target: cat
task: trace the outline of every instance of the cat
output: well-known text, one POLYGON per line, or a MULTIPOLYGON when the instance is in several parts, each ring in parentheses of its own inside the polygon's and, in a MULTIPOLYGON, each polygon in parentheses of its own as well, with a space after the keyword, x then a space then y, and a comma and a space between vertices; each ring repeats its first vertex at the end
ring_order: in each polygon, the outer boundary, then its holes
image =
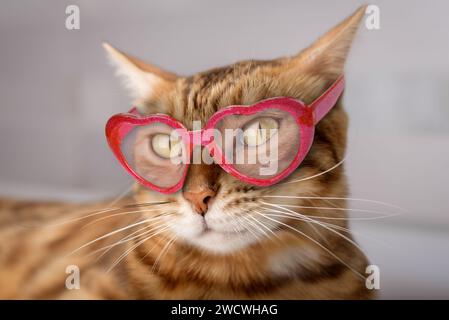
MULTIPOLYGON (((0 298, 81 299, 369 299, 374 297, 373 292, 365 287, 365 269, 369 263, 348 229, 346 206, 348 187, 342 163, 346 147, 348 119, 340 98, 335 106, 317 125, 314 142, 308 155, 294 173, 280 183, 267 187, 256 187, 237 180, 215 164, 191 164, 183 189, 167 196, 135 183, 131 195, 111 203, 106 202, 80 205, 58 203, 26 202, 4 199, 0 201, 0 298), (70 270, 79 270, 80 279, 79 288, 70 288, 77 283, 66 280, 72 275, 70 270), (212 229, 204 231, 205 221, 212 229)), ((135 97, 134 105, 144 114, 164 113, 180 121, 190 130, 193 120, 206 122, 212 114, 224 107, 232 105, 249 105, 268 98, 283 96, 295 98, 310 104, 344 72, 344 64, 365 9, 361 7, 303 51, 293 56, 264 61, 248 60, 185 77, 163 70, 117 50, 108 44, 104 46, 135 97)))

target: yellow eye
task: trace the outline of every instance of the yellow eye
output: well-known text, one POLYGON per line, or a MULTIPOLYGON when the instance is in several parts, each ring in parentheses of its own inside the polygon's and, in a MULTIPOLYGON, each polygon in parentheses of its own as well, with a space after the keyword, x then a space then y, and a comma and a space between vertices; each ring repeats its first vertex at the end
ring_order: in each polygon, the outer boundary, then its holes
POLYGON ((267 117, 262 117, 264 118, 259 118, 252 121, 244 127, 243 137, 245 145, 252 146, 257 146, 262 144, 269 140, 276 132, 278 128, 278 123, 275 119, 267 117))
POLYGON ((161 157, 166 159, 173 158, 180 156, 182 152, 182 147, 181 140, 173 137, 167 134, 155 134, 151 140, 152 148, 157 155, 161 157))

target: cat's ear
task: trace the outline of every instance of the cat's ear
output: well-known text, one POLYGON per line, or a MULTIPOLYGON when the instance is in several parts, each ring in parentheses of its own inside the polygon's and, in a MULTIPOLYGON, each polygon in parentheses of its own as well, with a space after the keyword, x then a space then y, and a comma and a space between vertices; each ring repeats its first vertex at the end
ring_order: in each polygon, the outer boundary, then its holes
POLYGON ((112 62, 116 65, 118 74, 124 77, 126 86, 131 90, 132 95, 136 98, 148 98, 153 94, 156 87, 173 82, 177 79, 177 75, 170 72, 164 71, 157 67, 142 61, 135 57, 126 54, 116 49, 107 43, 103 43, 103 46, 107 51, 112 62))
POLYGON ((322 36, 310 46, 289 60, 289 62, 302 69, 309 70, 314 74, 318 74, 328 79, 334 80, 338 76, 343 73, 345 61, 357 30, 366 10, 366 5, 360 7, 351 15, 330 30, 322 36))

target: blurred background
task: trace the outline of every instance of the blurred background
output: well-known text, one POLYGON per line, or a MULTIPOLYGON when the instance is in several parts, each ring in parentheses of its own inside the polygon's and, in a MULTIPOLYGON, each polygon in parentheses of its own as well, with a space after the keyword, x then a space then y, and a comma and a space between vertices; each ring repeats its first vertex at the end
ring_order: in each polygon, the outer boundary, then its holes
MULTIPOLYGON (((108 41, 118 48, 172 71, 185 75, 248 58, 267 59, 296 53, 352 12, 363 2, 357 1, 207 1, 203 0, 149 1, 74 0, 68 1, 1 0, 0 17, 0 196, 71 201, 89 201, 116 196, 128 188, 132 183, 109 151, 104 136, 104 125, 110 115, 128 110, 131 100, 116 78, 101 46, 101 41, 108 41), (80 7, 80 30, 67 30, 65 8, 73 4, 80 7)), ((372 263, 379 266, 381 274, 381 298, 449 298, 449 174, 446 167, 449 162, 449 31, 449 1, 405 1, 371 1, 380 8, 380 30, 369 30, 362 24, 348 61, 345 105, 350 116, 350 137, 346 168, 353 197, 383 201, 407 208, 410 212, 396 217, 352 222, 356 238, 365 249, 372 263)), ((361 204, 355 200, 350 206, 356 208, 361 204)))

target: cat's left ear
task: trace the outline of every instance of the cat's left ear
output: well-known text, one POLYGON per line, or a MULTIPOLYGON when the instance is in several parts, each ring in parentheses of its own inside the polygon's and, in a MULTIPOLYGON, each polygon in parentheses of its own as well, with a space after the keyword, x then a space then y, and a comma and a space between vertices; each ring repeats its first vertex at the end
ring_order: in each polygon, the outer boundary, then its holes
POLYGON ((357 30, 366 10, 366 5, 359 8, 351 15, 327 32, 310 46, 288 60, 290 65, 290 63, 302 70, 307 70, 314 74, 322 76, 329 80, 334 80, 344 72, 344 65, 350 48, 357 30))
POLYGON ((117 67, 118 74, 124 77, 126 86, 131 90, 133 97, 138 98, 149 98, 154 92, 157 87, 165 84, 166 85, 174 82, 178 76, 170 72, 161 70, 160 68, 142 61, 135 57, 126 54, 116 49, 107 43, 102 43, 112 61, 117 67))

